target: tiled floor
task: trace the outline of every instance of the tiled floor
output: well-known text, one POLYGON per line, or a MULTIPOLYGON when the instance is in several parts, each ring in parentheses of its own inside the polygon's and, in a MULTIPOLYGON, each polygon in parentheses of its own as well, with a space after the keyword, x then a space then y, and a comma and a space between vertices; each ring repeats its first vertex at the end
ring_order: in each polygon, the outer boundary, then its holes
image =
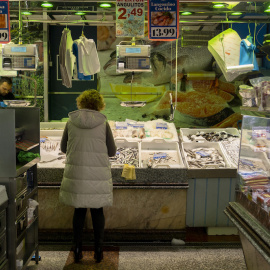
POLYGON ((37 265, 31 261, 26 270, 68 270, 72 269, 77 270, 91 269, 126 270, 192 270, 246 270, 243 253, 241 248, 211 248, 189 247, 185 246, 177 247, 172 246, 162 247, 145 246, 119 247, 109 247, 105 248, 104 259, 100 264, 96 264, 93 258, 93 249, 88 247, 84 247, 83 258, 79 264, 75 264, 73 260, 73 252, 69 250, 71 246, 50 246, 46 245, 40 247, 41 262, 37 265))

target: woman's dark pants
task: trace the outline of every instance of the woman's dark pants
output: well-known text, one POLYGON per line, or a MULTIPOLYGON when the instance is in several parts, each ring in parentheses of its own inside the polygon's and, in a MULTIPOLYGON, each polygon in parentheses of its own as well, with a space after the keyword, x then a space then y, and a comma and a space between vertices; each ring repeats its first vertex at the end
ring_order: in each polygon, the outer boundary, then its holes
MULTIPOLYGON (((105 219, 103 211, 103 208, 90 208, 94 233, 95 247, 96 249, 103 246, 104 233, 105 219)), ((75 208, 74 212, 73 221, 73 225, 74 241, 76 246, 82 246, 82 237, 84 224, 87 210, 87 208, 75 208)))

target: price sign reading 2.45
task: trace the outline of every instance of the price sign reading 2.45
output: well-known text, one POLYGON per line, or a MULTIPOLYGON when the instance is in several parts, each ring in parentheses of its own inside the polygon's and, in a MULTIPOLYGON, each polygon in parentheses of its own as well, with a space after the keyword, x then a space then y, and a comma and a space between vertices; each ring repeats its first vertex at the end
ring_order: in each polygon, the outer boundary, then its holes
POLYGON ((119 14, 118 19, 121 20, 125 20, 131 17, 132 16, 142 16, 143 14, 143 9, 141 8, 133 8, 130 12, 129 14, 129 11, 128 13, 126 8, 119 8, 118 10, 119 14))
POLYGON ((152 27, 151 30, 151 36, 154 37, 176 37, 177 33, 176 27, 174 28, 165 28, 167 27, 160 28, 156 27, 152 27))

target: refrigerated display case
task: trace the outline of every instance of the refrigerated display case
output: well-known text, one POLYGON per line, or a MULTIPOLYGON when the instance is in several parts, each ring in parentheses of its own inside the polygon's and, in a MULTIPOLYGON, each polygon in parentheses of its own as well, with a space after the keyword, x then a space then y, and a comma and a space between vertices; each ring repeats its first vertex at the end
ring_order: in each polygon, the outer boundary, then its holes
POLYGON ((236 202, 230 202, 225 211, 225 213, 235 225, 238 229, 247 266, 248 269, 270 269, 270 220, 269 211, 270 183, 269 179, 270 173, 270 119, 267 117, 261 117, 249 115, 243 115, 241 139, 238 168, 239 181, 236 193, 236 202))

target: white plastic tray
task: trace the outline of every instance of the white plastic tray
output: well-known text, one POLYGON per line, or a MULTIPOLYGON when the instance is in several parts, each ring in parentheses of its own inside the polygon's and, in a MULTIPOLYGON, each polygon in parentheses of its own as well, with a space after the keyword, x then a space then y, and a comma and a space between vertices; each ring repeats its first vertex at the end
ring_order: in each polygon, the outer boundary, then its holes
MULTIPOLYGON (((190 135, 194 135, 198 132, 206 132, 204 133, 213 132, 220 132, 224 131, 231 134, 232 135, 241 137, 237 129, 235 128, 223 128, 225 129, 220 128, 216 128, 210 129, 212 128, 202 129, 196 129, 184 128, 180 128, 180 140, 183 142, 194 142, 196 141, 192 141, 186 136, 190 135)), ((205 139, 206 138, 201 138, 201 135, 200 138, 195 142, 210 142, 205 139)))
POLYGON ((170 164, 169 162, 167 163, 154 164, 152 168, 181 168, 185 167, 184 163, 181 156, 178 142, 169 142, 162 139, 155 139, 150 142, 141 141, 140 146, 140 152, 139 150, 140 156, 140 167, 145 168, 146 168, 145 162, 144 164, 143 161, 145 155, 145 158, 149 157, 149 154, 152 154, 156 152, 164 152, 168 154, 169 155, 174 156, 174 159, 178 162, 170 164))
POLYGON ((128 126, 129 127, 125 130, 115 130, 117 129, 113 128, 114 140, 121 139, 125 139, 130 142, 138 142, 145 141, 150 142, 154 140, 155 139, 162 139, 168 142, 178 142, 179 140, 176 128, 175 127, 174 123, 170 123, 166 122, 163 120, 153 120, 155 121, 139 122, 137 123, 143 123, 146 134, 146 137, 141 139, 139 138, 132 138, 131 136, 132 130, 136 129, 135 128, 128 126), (168 129, 156 129, 156 123, 160 123, 167 123, 167 125, 168 129))
MULTIPOLYGON (((141 162, 140 162, 139 143, 140 142, 134 142, 136 141, 131 142, 123 138, 124 139, 115 139, 115 143, 118 149, 118 147, 129 148, 134 148, 138 149, 138 156, 139 160, 138 164, 140 165, 141 162)), ((125 165, 123 164, 111 164, 111 168, 121 168, 125 165)))
POLYGON ((197 168, 200 169, 216 169, 231 168, 231 163, 228 159, 227 155, 223 147, 220 143, 216 142, 208 142, 200 143, 192 142, 194 143, 183 142, 181 145, 184 158, 186 164, 189 169, 197 169, 192 167, 190 167, 186 158, 187 156, 187 154, 184 149, 191 150, 195 149, 196 148, 215 148, 223 158, 225 163, 225 167, 220 167, 217 165, 209 165, 204 168, 197 168))
POLYGON ((59 129, 47 130, 42 130, 41 128, 40 133, 40 137, 59 137, 60 139, 61 140, 63 133, 64 130, 59 129))

